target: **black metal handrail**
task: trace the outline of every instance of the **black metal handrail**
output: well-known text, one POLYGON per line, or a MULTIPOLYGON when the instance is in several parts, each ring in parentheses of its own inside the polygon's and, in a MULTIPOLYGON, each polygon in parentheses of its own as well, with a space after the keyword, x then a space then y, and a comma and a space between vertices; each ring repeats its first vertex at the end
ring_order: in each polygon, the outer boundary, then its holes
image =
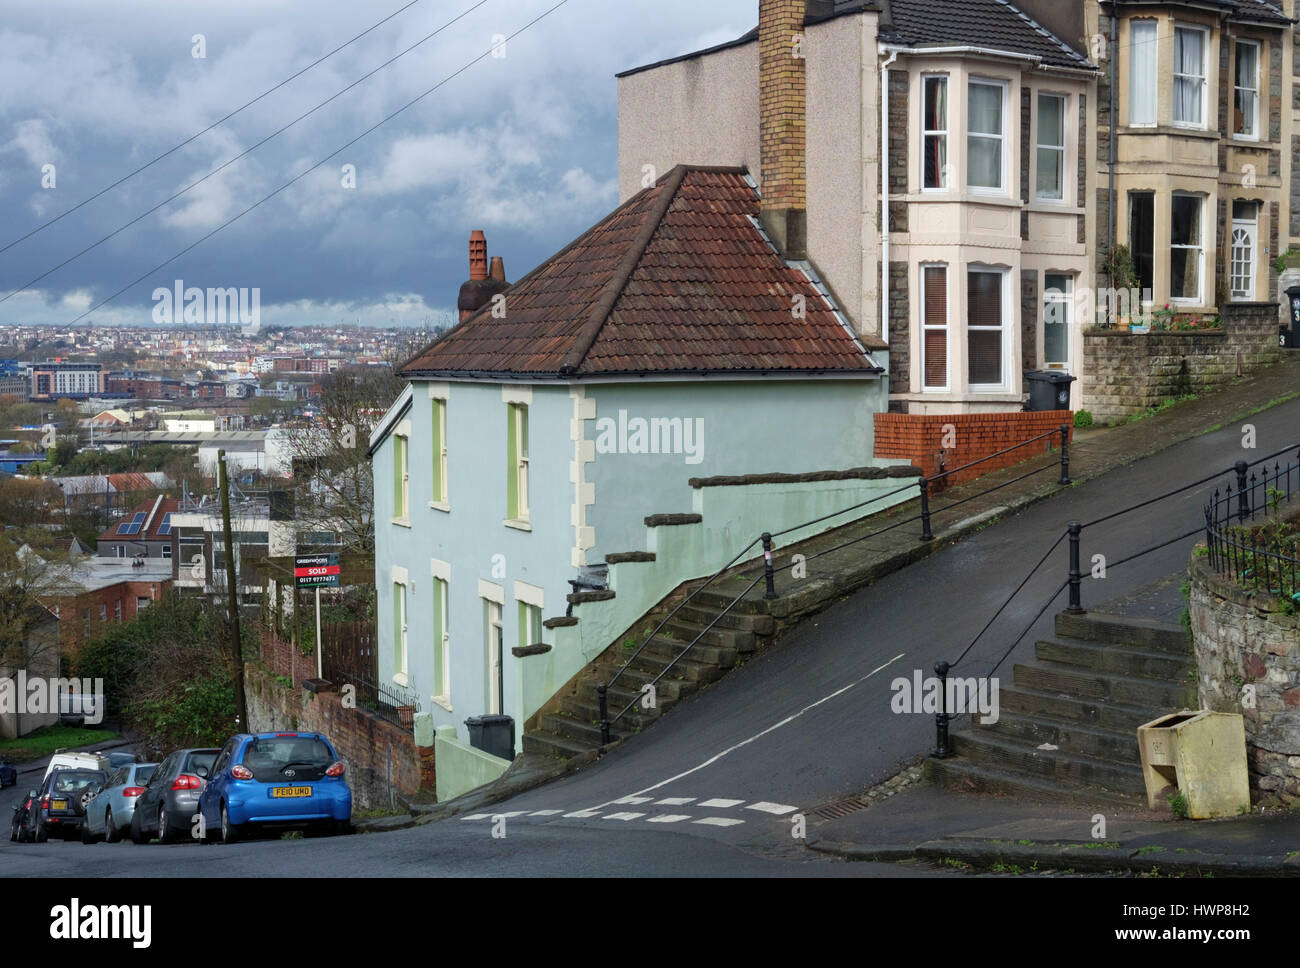
MULTIPOLYGON (((997 610, 954 663, 941 660, 933 666, 940 681, 941 709, 936 715, 936 744, 930 755, 940 759, 950 755, 949 734, 950 715, 946 707, 947 675, 970 651, 1058 547, 1063 537, 1068 539, 1068 572, 1066 580, 1047 598, 1034 616, 987 673, 992 676, 1064 590, 1069 589, 1067 612, 1081 615, 1081 534, 1084 529, 1152 505, 1212 481, 1225 473, 1235 473, 1238 487, 1235 492, 1228 484, 1226 496, 1217 489, 1205 509, 1205 530, 1212 564, 1224 559, 1232 567, 1234 550, 1253 551, 1215 530, 1235 515, 1238 521, 1253 520, 1261 509, 1261 503, 1253 499, 1258 491, 1272 484, 1286 483, 1285 500, 1289 503, 1294 495, 1300 494, 1300 444, 1293 444, 1252 462, 1238 461, 1230 468, 1085 523, 1072 521, 997 610), (1265 466, 1263 475, 1246 476, 1250 467, 1261 464, 1297 449, 1297 461, 1283 466, 1275 461, 1272 475, 1265 466), (1226 505, 1230 512, 1226 517, 1219 517, 1218 510, 1226 505), (1293 489, 1291 483, 1293 472, 1298 485, 1293 489)), ((1300 601, 1300 591, 1296 585, 1295 544, 1293 540, 1291 557, 1265 548, 1258 553, 1264 559, 1265 587, 1271 588, 1270 560, 1277 561, 1280 582, 1282 564, 1290 564, 1290 588, 1296 599, 1300 601)), ((1196 528, 1106 565, 1110 570, 1198 534, 1203 528, 1196 528)), ((1280 507, 1281 497, 1264 508, 1265 514, 1280 507)), ((1252 559, 1252 575, 1258 575, 1258 559, 1252 559)))
MULTIPOLYGON (((734 566, 757 544, 762 543, 764 559, 764 574, 753 581, 738 595, 647 685, 653 686, 762 580, 765 584, 765 598, 770 600, 778 597, 774 586, 773 539, 843 515, 904 492, 915 485, 909 484, 774 533, 766 532, 752 540, 728 562, 684 598, 668 613, 606 682, 597 685, 597 690, 602 746, 610 743, 610 728, 637 704, 634 698, 611 719, 608 714, 608 691, 632 665, 650 643, 677 613, 734 566)), ((932 541, 929 483, 1011 452, 1032 443, 1059 435, 1061 447, 1059 484, 1069 485, 1069 425, 1062 424, 1057 429, 1033 437, 1000 451, 928 478, 919 478, 921 513, 808 556, 807 561, 917 520, 922 522, 921 541, 932 541)), ((935 512, 947 511, 968 501, 1029 477, 1055 465, 1049 464, 1030 472, 962 499, 935 512)))
POLYGON ((1291 482, 1293 472, 1300 485, 1300 452, 1297 459, 1283 466, 1275 461, 1272 474, 1265 465, 1263 475, 1252 475, 1247 483, 1242 469, 1238 468, 1238 486, 1235 496, 1230 486, 1222 496, 1217 488, 1204 510, 1207 556, 1211 568, 1221 575, 1229 575, 1239 584, 1300 602, 1300 586, 1297 582, 1300 559, 1296 539, 1266 534, 1261 536, 1258 529, 1250 527, 1260 516, 1279 518, 1284 504, 1290 509, 1292 498, 1300 494, 1300 486, 1293 489, 1291 482), (1263 500, 1256 500, 1257 492, 1263 488, 1263 500))

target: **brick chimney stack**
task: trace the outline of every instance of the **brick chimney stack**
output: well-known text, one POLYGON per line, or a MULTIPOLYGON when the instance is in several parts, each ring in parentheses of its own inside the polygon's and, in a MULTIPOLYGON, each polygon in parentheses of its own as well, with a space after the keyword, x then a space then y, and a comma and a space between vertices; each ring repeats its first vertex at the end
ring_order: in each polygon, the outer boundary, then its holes
POLYGON ((783 255, 790 260, 806 259, 806 70, 801 45, 808 0, 759 0, 759 104, 760 116, 761 216, 765 228, 783 255))
POLYGON ((463 322, 490 302, 493 296, 509 288, 502 257, 492 257, 489 268, 486 239, 482 230, 473 230, 469 242, 470 277, 460 288, 458 299, 458 310, 459 322, 463 322))

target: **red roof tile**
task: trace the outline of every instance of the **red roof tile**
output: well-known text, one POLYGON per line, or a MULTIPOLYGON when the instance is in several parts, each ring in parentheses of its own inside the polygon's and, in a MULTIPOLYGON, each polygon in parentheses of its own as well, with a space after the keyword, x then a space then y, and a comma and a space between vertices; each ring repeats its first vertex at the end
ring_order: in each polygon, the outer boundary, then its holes
POLYGON ((404 375, 465 373, 570 378, 642 373, 837 372, 869 375, 880 371, 865 349, 805 274, 786 264, 756 225, 760 200, 741 169, 679 167, 631 199, 505 292, 505 318, 497 319, 489 305, 420 353, 403 368, 404 375), (792 315, 793 296, 805 296, 806 314, 801 320, 792 315))

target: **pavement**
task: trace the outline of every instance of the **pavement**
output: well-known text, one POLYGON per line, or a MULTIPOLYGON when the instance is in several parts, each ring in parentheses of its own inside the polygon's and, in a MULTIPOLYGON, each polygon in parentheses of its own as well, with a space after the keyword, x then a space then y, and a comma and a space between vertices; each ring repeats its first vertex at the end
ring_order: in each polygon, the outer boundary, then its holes
POLYGON ((952 867, 1011 874, 1122 873, 1174 876, 1229 876, 1300 877, 1300 811, 1279 811, 1220 820, 1175 820, 1154 812, 1098 814, 1088 809, 958 793, 920 783, 864 809, 827 821, 809 832, 807 846, 813 851, 847 860, 903 863, 927 860, 952 867))

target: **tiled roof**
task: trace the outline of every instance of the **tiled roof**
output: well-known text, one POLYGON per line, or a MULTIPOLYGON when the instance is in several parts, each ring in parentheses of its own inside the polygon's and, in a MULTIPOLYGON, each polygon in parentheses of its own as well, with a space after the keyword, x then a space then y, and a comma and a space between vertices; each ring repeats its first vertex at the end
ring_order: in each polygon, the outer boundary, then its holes
POLYGON ((778 372, 875 374, 880 369, 806 274, 783 260, 757 226, 760 199, 741 169, 679 166, 623 205, 505 292, 506 318, 496 319, 489 305, 438 340, 403 367, 403 374, 459 374, 565 378, 651 373, 672 374, 778 372), (802 320, 792 316, 795 295, 803 295, 807 312, 802 320))
POLYGON ((164 498, 154 513, 154 507, 158 500, 154 498, 138 504, 132 511, 113 523, 97 538, 100 543, 124 542, 167 541, 171 540, 171 535, 158 533, 167 514, 179 512, 179 500, 172 498, 164 498), (142 522, 148 524, 148 530, 142 527, 138 533, 129 534, 119 533, 118 529, 122 524, 131 522, 137 515, 144 515, 142 522))
POLYGON ((1283 12, 1279 4, 1268 2, 1264 0, 1235 0, 1235 13, 1229 18, 1269 23, 1288 24, 1292 22, 1283 12))
POLYGON ((1060 38, 1039 24, 1008 0, 890 0, 888 26, 882 25, 881 40, 890 44, 913 47, 938 46, 970 46, 1026 54, 1041 58, 1043 63, 1050 66, 1083 69, 1094 67, 1084 55, 1072 49, 1060 38))

